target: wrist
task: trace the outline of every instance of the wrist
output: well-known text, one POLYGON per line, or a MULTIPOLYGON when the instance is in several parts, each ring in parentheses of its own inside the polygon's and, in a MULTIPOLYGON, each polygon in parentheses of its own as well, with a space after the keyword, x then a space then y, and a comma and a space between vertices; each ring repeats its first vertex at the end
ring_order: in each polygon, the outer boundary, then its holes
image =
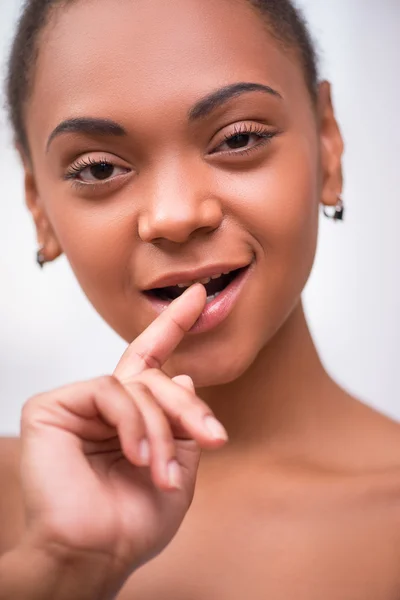
POLYGON ((113 600, 124 583, 128 575, 123 576, 120 570, 116 569, 111 558, 105 555, 88 552, 70 552, 55 543, 39 549, 31 540, 24 539, 18 546, 6 554, 0 557, 0 600, 56 600, 113 600))

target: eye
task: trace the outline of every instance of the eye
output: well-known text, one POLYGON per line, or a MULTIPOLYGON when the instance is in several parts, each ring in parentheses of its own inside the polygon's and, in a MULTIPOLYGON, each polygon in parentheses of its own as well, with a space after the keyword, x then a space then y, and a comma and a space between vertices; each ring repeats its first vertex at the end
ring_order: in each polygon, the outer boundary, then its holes
POLYGON ((235 125, 234 130, 224 135, 224 141, 215 148, 211 153, 213 154, 217 153, 238 154, 246 153, 267 143, 277 134, 269 130, 259 124, 241 124, 241 126, 235 125))
POLYGON ((238 149, 243 148, 248 146, 253 136, 257 142, 259 138, 253 134, 245 133, 240 134, 236 134, 228 138, 225 143, 231 149, 238 149))
POLYGON ((116 165, 107 159, 96 159, 86 158, 84 159, 80 159, 70 166, 66 174, 66 179, 72 179, 79 183, 88 184, 95 184, 109 181, 121 175, 128 173, 130 169, 116 165))

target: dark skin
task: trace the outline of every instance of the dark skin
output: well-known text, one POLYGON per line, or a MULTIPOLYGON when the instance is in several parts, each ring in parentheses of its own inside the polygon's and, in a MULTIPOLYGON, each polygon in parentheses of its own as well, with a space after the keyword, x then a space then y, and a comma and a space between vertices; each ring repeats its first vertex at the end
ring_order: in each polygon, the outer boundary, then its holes
MULTIPOLYGON (((65 252, 82 287, 98 313, 129 343, 155 319, 140 290, 164 273, 232 260, 253 261, 253 271, 231 315, 213 331, 185 337, 163 368, 170 377, 184 373, 192 376, 197 392, 226 427, 231 442, 218 451, 206 450, 201 459, 194 502, 179 532, 161 555, 133 575, 118 598, 193 600, 293 599, 397 600, 400 588, 400 438, 398 425, 358 402, 333 382, 324 369, 312 341, 302 309, 301 294, 314 262, 320 205, 334 206, 342 191, 342 138, 333 112, 329 83, 320 84, 317 107, 312 102, 297 55, 281 48, 246 2, 200 0, 181 0, 113 3, 107 0, 76 2, 52 20, 42 39, 33 92, 25 111, 31 158, 22 154, 26 176, 26 197, 48 262, 65 252), (194 105, 210 93, 241 81, 270 87, 277 93, 255 90, 237 94, 195 120, 187 118, 194 105), (113 120, 125 133, 64 132, 48 140, 55 128, 64 120, 84 117, 113 120), (105 159, 116 166, 108 182, 95 183, 88 167, 79 177, 88 182, 77 187, 63 177, 78 158, 78 164, 105 159), (225 139, 239 132, 250 131, 241 148, 231 149, 225 139)), ((14 546, 25 529, 18 480, 18 441, 3 441, 2 489, 8 489, 1 506, 9 524, 2 532, 2 549, 14 546)))

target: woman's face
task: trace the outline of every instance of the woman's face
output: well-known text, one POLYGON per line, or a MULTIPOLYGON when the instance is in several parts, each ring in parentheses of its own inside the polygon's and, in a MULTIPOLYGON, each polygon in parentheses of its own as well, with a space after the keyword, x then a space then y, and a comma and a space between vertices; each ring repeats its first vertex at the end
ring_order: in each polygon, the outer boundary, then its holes
POLYGON ((101 316, 128 342, 135 338, 156 316, 153 305, 143 290, 160 286, 159 279, 196 270, 213 274, 251 265, 244 284, 228 316, 213 329, 187 336, 167 365, 168 373, 190 373, 198 386, 219 384, 234 380, 244 372, 297 305, 312 266, 316 245, 319 202, 334 203, 340 162, 339 150, 335 151, 335 129, 328 98, 320 101, 320 117, 315 114, 298 59, 284 52, 268 33, 261 19, 244 0, 153 0, 139 1, 82 0, 58 11, 43 35, 33 91, 25 114, 33 168, 27 168, 27 196, 40 236, 50 253, 65 252, 84 291, 101 316))

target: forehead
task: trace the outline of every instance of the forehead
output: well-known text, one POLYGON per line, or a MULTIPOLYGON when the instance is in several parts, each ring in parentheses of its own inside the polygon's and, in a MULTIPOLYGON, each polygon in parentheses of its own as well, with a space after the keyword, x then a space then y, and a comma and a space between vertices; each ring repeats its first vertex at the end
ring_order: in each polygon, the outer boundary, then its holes
POLYGON ((203 94, 218 87, 237 81, 258 81, 272 86, 282 92, 304 85, 301 69, 295 58, 284 52, 279 45, 268 33, 263 21, 246 0, 124 0, 76 0, 70 4, 57 10, 42 38, 31 100, 28 110, 28 130, 30 112, 34 112, 36 120, 42 120, 43 127, 50 118, 53 125, 66 116, 89 113, 104 116, 110 109, 110 104, 130 111, 146 109, 154 114, 163 109, 168 101, 194 101, 203 94))

